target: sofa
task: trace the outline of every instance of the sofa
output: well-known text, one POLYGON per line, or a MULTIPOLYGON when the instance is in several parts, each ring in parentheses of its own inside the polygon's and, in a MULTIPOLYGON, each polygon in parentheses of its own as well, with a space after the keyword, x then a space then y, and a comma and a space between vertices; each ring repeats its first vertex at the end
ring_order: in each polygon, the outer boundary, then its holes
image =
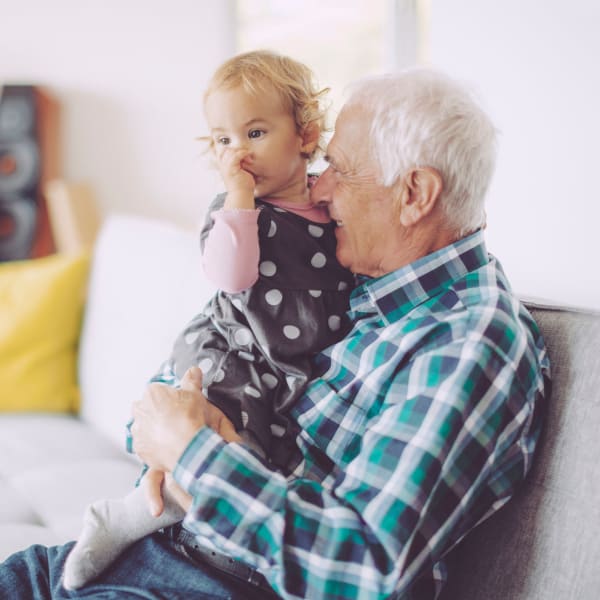
POLYGON ((79 531, 83 508, 95 498, 122 496, 129 491, 140 473, 140 463, 125 451, 125 425, 129 419, 131 402, 140 396, 149 378, 168 354, 176 334, 213 292, 200 276, 198 236, 169 224, 130 216, 116 216, 106 220, 95 244, 88 282, 86 302, 78 348, 79 408, 78 412, 0 412, 0 561, 16 550, 34 543, 55 544, 73 539, 79 531))
MULTIPOLYGON (((148 379, 168 353, 176 334, 214 291, 201 277, 197 234, 163 222, 134 216, 114 215, 105 220, 94 247, 77 357, 80 400, 78 412, 0 412, 0 559, 33 543, 58 544, 77 536, 84 506, 95 498, 121 496, 131 488, 140 470, 139 462, 124 451, 124 427, 129 418, 131 402, 141 394, 148 379)), ((547 421, 532 473, 516 497, 498 513, 476 529, 448 556, 450 570, 449 583, 443 595, 444 600, 595 599, 600 589, 600 467, 600 370, 597 352, 600 346, 600 315, 592 311, 527 302, 545 336, 553 366, 553 391, 547 407, 547 421)))

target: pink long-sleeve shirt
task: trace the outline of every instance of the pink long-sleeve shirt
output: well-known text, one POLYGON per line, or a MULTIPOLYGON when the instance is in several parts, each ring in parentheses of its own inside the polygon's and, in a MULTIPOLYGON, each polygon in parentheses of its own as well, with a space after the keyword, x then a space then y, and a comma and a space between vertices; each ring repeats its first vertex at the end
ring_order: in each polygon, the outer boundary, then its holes
MULTIPOLYGON (((260 250, 258 231, 258 217, 260 208, 254 209, 221 209, 212 213, 214 224, 206 239, 202 259, 203 268, 208 279, 222 290, 229 293, 237 293, 249 288, 257 281, 260 250)), ((294 213, 316 223, 327 223, 331 220, 327 209, 323 206, 310 203, 302 204, 266 200, 272 205, 294 213)))

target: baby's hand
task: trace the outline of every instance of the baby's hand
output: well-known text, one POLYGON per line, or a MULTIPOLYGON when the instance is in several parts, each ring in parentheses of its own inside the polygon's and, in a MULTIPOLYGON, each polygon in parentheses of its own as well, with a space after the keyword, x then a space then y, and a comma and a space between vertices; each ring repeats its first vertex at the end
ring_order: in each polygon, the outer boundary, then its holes
POLYGON ((248 193, 253 195, 255 184, 254 176, 247 169, 250 165, 252 161, 252 155, 245 149, 222 146, 217 149, 216 154, 220 173, 226 189, 230 193, 248 193))

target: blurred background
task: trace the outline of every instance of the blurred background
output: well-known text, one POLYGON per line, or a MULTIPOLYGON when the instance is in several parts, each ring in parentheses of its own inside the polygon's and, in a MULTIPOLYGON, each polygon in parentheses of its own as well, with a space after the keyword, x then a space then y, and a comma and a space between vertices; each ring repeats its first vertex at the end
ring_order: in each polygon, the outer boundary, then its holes
POLYGON ((425 63, 440 68, 474 88, 500 131, 499 163, 488 198, 488 247, 501 260, 517 293, 600 309, 600 208, 598 146, 600 135, 600 70, 596 64, 600 51, 600 3, 595 0, 325 0, 23 0, 0 0, 0 86, 27 84, 41 87, 57 102, 59 117, 54 149, 60 178, 90 184, 101 217, 113 212, 132 213, 169 220, 189 228, 199 226, 208 203, 220 189, 219 180, 196 137, 206 133, 202 112, 202 91, 213 70, 234 52, 268 47, 306 62, 316 73, 321 84, 332 88, 332 122, 342 101, 345 86, 358 77, 425 63))

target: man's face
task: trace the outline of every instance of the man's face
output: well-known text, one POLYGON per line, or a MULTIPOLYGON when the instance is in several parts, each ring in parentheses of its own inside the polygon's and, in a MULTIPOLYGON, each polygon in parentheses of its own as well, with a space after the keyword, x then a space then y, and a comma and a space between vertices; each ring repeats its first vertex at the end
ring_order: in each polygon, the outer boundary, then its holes
POLYGON ((312 189, 311 196, 314 202, 327 202, 331 218, 336 221, 337 257, 341 264, 356 273, 377 277, 393 270, 394 247, 398 239, 398 211, 392 195, 392 190, 377 183, 378 168, 369 152, 367 142, 370 134, 368 117, 358 106, 342 110, 336 122, 335 133, 328 146, 326 159, 329 165, 312 189))

